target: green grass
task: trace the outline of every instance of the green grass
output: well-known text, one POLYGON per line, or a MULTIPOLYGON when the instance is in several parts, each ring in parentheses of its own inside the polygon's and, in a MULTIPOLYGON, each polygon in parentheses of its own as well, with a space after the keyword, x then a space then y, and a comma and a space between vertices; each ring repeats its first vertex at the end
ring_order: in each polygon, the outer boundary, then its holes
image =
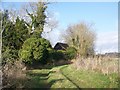
POLYGON ((48 81, 51 85, 51 88, 76 88, 76 86, 72 83, 65 77, 63 77, 65 76, 61 74, 60 69, 61 68, 65 66, 58 66, 60 67, 56 67, 50 70, 55 73, 50 73, 50 75, 48 76, 50 76, 48 80, 48 81))
POLYGON ((116 80, 117 76, 116 74, 112 74, 108 76, 104 75, 100 73, 96 73, 91 71, 87 71, 77 70, 70 65, 62 65, 64 66, 60 66, 54 67, 50 69, 37 69, 28 71, 28 74, 27 74, 30 79, 26 82, 25 87, 28 88, 116 88, 117 86, 116 80))
POLYGON ((30 76, 30 80, 26 82, 25 87, 28 88, 76 88, 76 86, 69 81, 69 80, 64 77, 65 76, 61 74, 60 69, 61 67, 65 67, 63 66, 58 66, 60 67, 55 67, 51 69, 43 69, 39 70, 39 69, 34 70, 30 70, 27 75, 28 75, 29 78, 30 76))
POLYGON ((46 69, 42 70, 38 70, 40 69, 36 70, 32 70, 28 71, 27 75, 30 79, 26 82, 25 87, 26 88, 49 88, 48 84, 46 80, 48 79, 49 70, 46 69))
POLYGON ((105 75, 104 75, 100 73, 89 71, 81 70, 77 70, 72 67, 73 66, 69 66, 67 67, 61 69, 61 70, 66 77, 67 77, 72 81, 78 85, 79 87, 84 88, 115 88, 119 87, 117 85, 117 74, 105 75))

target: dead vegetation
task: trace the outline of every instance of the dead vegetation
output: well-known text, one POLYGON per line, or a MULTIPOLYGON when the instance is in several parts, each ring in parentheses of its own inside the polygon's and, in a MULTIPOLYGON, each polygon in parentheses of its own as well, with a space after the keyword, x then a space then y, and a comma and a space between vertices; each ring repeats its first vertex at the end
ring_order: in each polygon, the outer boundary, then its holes
POLYGON ((23 88, 24 87, 24 83, 26 79, 26 68, 24 64, 20 61, 16 61, 13 63, 8 63, 4 65, 6 66, 3 66, 2 73, 3 71, 3 75, 2 78, 3 76, 2 80, 3 78, 2 82, 3 86, 2 84, 3 88, 23 88))
POLYGON ((114 73, 118 73, 118 58, 103 57, 98 57, 100 58, 96 57, 92 58, 93 57, 91 57, 84 59, 79 59, 81 58, 74 60, 73 66, 77 69, 80 70, 78 69, 87 70, 91 70, 95 72, 99 72, 104 74, 105 75, 111 74, 114 73))

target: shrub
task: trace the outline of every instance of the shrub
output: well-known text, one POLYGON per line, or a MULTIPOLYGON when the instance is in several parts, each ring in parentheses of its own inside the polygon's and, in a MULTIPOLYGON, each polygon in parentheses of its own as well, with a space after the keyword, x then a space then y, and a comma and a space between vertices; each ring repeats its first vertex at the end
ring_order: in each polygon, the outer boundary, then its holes
POLYGON ((10 49, 9 47, 6 47, 6 50, 5 48, 3 53, 2 51, 2 64, 4 64, 8 62, 14 62, 15 60, 16 58, 17 60, 17 53, 18 51, 14 49, 10 49))
POLYGON ((25 84, 25 83, 27 80, 26 72, 26 68, 24 64, 25 63, 23 63, 19 60, 20 61, 14 60, 16 62, 12 63, 8 62, 2 67, 2 74, 3 72, 2 77, 3 80, 2 83, 3 88, 2 86, 3 89, 10 88, 23 88, 25 84))
POLYGON ((46 49, 51 48, 51 46, 49 42, 50 41, 45 40, 47 39, 39 38, 30 38, 26 40, 23 45, 21 50, 19 52, 19 56, 23 61, 23 62, 32 64, 33 62, 37 62, 46 63, 46 59, 48 58, 48 50, 46 49))
POLYGON ((77 51, 74 47, 68 47, 66 50, 65 55, 66 59, 72 59, 76 57, 77 51))
POLYGON ((50 50, 49 51, 49 57, 50 59, 54 59, 55 61, 58 60, 65 59, 64 52, 63 50, 56 50, 52 49, 50 50))
POLYGON ((50 49, 49 52, 49 59, 52 60, 52 59, 56 61, 59 60, 65 60, 72 59, 76 57, 77 51, 76 49, 72 47, 68 47, 65 52, 65 50, 58 50, 50 49))
POLYGON ((59 51, 55 51, 54 55, 53 53, 54 57, 52 57, 56 60, 58 60, 65 59, 64 52, 63 50, 57 50, 59 51))

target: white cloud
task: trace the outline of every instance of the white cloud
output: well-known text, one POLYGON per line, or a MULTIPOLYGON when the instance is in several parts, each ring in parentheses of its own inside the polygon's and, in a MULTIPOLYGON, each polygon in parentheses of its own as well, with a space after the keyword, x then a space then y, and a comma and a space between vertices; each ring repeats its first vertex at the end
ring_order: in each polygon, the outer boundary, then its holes
POLYGON ((118 31, 112 31, 110 32, 104 32, 98 33, 96 43, 96 52, 99 53, 113 52, 118 52, 118 31))

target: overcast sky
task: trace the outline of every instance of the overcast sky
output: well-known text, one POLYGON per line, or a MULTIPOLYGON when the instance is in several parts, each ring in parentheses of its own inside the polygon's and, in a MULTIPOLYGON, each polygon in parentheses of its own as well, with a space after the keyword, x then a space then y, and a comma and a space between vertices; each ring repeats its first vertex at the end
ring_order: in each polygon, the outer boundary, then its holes
MULTIPOLYGON (((59 23, 59 27, 52 31, 52 32, 45 34, 43 34, 44 37, 50 40, 50 41, 53 46, 58 42, 62 42, 64 41, 61 36, 62 36, 63 33, 65 33, 65 31, 68 25, 71 24, 79 23, 79 22, 83 21, 87 23, 92 23, 95 31, 97 35, 96 44, 95 42, 96 47, 95 49, 97 53, 113 52, 117 52, 118 50, 118 3, 116 2, 58 2, 49 5, 47 10, 53 13, 54 15, 54 19, 57 19, 59 23)), ((18 8, 24 3, 15 3, 14 1, 14 8, 18 8)), ((2 6, 4 8, 8 8, 10 7, 10 3, 3 3, 2 6)))

